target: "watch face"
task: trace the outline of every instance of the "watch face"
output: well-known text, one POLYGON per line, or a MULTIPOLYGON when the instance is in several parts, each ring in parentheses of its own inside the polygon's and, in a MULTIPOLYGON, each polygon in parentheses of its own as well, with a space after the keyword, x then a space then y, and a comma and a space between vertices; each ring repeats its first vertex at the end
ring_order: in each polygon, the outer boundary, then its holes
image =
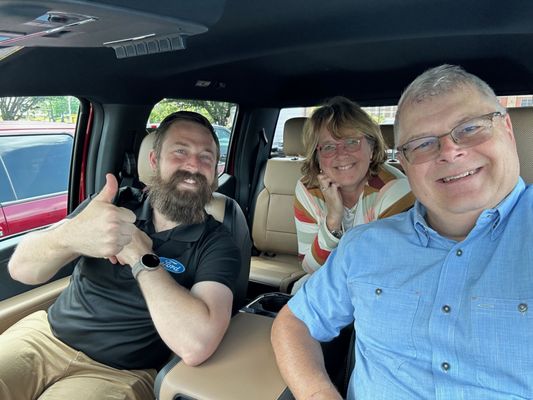
POLYGON ((142 256, 141 260, 142 264, 148 268, 155 268, 159 266, 160 262, 159 257, 154 254, 146 254, 142 256))

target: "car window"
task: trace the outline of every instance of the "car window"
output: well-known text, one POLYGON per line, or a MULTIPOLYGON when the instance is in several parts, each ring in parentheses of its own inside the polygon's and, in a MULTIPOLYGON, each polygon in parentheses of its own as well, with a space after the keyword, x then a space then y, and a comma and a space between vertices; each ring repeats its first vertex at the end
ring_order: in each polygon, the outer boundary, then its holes
POLYGON ((39 97, 0 97, 0 202, 5 219, 0 222, 0 238, 2 238, 51 224, 66 216, 69 178, 75 129, 80 101, 70 96, 39 97))
MULTIPOLYGON (((285 122, 291 118, 302 117, 310 117, 315 107, 295 107, 293 108, 287 108, 281 109, 278 119, 273 140, 271 152, 271 156, 283 156, 283 135, 285 122)), ((396 106, 384 106, 380 107, 364 107, 362 108, 374 118, 374 120, 380 124, 393 124, 396 111, 396 106)), ((386 153, 391 157, 394 158, 394 151, 386 153)))
MULTIPOLYGON (((397 105, 387 105, 383 106, 362 107, 380 126, 387 145, 386 153, 388 161, 397 161, 397 152, 394 147, 393 126, 397 109, 397 105)), ((315 107, 295 107, 281 109, 276 127, 271 150, 271 157, 279 156, 283 156, 283 133, 285 122, 291 118, 300 117, 309 117, 312 113, 315 107)), ((533 105, 533 95, 524 95, 520 96, 503 96, 497 97, 503 106, 508 108, 525 107, 529 107, 533 105)))
POLYGON ((0 189, 1 187, 0 194, 0 204, 6 202, 15 200, 15 195, 13 190, 12 185, 8 177, 2 158, 0 156, 0 189))
POLYGON ((221 158, 220 159, 225 162, 227 155, 229 147, 229 143, 231 135, 231 133, 229 129, 225 127, 217 125, 214 125, 214 129, 219 141, 220 147, 221 158))
POLYGON ((56 193, 67 191, 71 156, 72 152, 73 138, 67 134, 51 134, 45 135, 0 136, 0 155, 11 180, 17 201, 18 200, 56 193))
POLYGON ((219 140, 221 157, 217 169, 219 174, 225 171, 230 148, 232 129, 234 123, 237 110, 237 105, 232 103, 212 101, 173 99, 163 99, 153 107, 147 123, 147 128, 151 129, 156 128, 163 119, 172 112, 183 110, 198 112, 204 116, 212 123, 216 134, 219 140))

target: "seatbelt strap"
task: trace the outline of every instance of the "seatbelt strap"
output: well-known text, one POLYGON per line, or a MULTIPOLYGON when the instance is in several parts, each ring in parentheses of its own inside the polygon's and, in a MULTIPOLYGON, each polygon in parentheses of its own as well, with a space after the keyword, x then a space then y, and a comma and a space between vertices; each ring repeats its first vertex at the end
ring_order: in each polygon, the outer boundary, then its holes
POLYGON ((253 217, 250 213, 252 212, 251 207, 254 201, 254 195, 256 192, 258 181, 261 171, 261 163, 265 156, 264 152, 267 147, 268 149, 268 140, 265 129, 261 128, 258 133, 258 146, 256 156, 256 160, 254 166, 254 171, 249 192, 247 211, 248 216, 248 220, 251 221, 253 217))
POLYGON ((136 170, 137 172, 137 167, 135 157, 132 153, 126 152, 124 155, 124 160, 122 169, 119 175, 120 179, 120 183, 119 187, 127 187, 127 186, 140 188, 140 184, 138 180, 136 170))

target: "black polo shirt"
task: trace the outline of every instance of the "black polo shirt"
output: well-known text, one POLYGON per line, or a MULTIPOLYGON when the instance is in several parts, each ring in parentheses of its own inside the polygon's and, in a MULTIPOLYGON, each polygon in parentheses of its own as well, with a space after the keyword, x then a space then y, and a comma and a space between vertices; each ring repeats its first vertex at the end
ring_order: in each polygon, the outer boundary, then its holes
MULTIPOLYGON (((158 335, 139 286, 133 277, 129 266, 114 265, 106 260, 88 257, 80 257, 74 270, 71 282, 49 309, 48 316, 53 332, 59 339, 95 360, 119 369, 133 369, 160 368, 169 357, 170 351, 158 335)), ((136 225, 153 239, 153 250, 159 256, 177 260, 185 267, 183 272, 169 274, 182 286, 189 289, 197 282, 212 281, 224 284, 234 292, 241 263, 240 253, 229 232, 209 215, 202 224, 179 226, 173 229, 156 233, 152 221, 152 210, 145 194, 135 189, 128 188, 122 190, 117 203, 134 211, 137 216, 136 225)), ((70 217, 76 215, 87 203, 83 203, 70 217)))

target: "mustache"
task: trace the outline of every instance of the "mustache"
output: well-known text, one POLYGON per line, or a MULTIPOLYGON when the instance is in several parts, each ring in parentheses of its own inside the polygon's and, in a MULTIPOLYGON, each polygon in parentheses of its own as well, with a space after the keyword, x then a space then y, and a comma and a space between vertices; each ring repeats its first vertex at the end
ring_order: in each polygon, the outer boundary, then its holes
POLYGON ((192 173, 188 171, 182 170, 178 170, 169 178, 168 182, 172 185, 176 185, 188 179, 193 179, 201 185, 199 186, 205 185, 209 185, 205 176, 199 173, 192 173))

